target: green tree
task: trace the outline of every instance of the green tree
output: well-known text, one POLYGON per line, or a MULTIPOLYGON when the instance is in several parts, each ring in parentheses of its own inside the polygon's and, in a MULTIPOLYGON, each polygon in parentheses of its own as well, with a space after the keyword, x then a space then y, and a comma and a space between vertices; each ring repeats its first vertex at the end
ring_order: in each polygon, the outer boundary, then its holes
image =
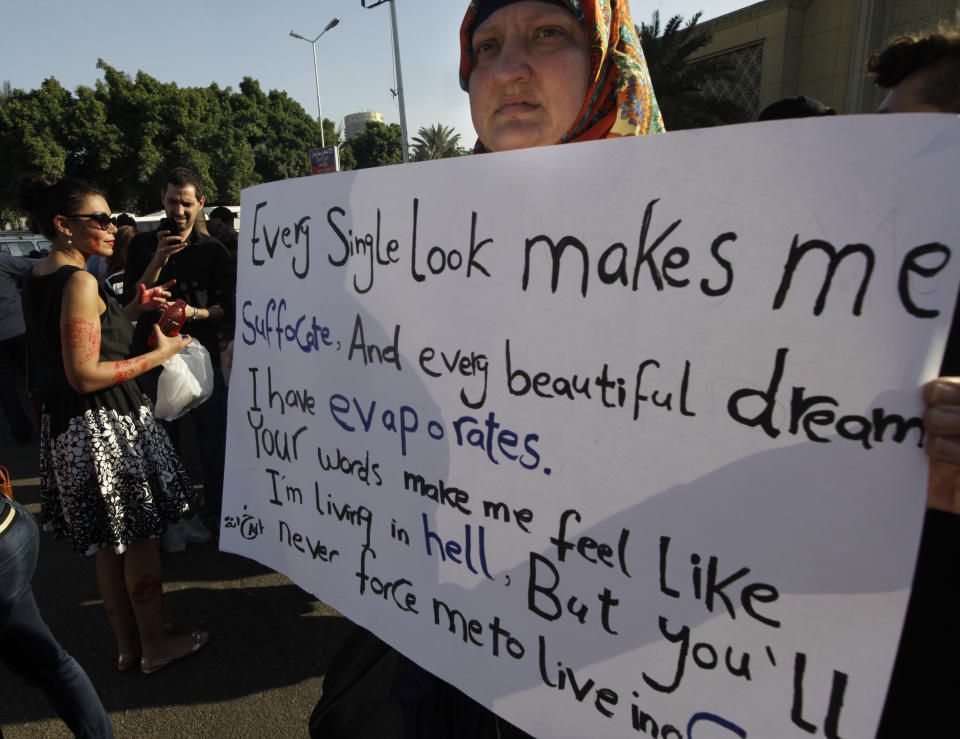
POLYGON ((716 79, 729 79, 736 73, 728 61, 721 57, 689 63, 688 57, 711 42, 712 35, 697 26, 703 11, 694 14, 685 24, 681 15, 674 15, 661 27, 659 11, 653 11, 650 24, 642 23, 635 28, 644 51, 655 93, 667 130, 688 129, 747 121, 751 119, 751 113, 731 100, 706 92, 707 83, 716 79))
POLYGON ((17 213, 15 196, 17 184, 22 175, 31 172, 44 172, 57 176, 64 176, 69 152, 67 123, 72 103, 70 93, 52 77, 43 82, 39 90, 27 92, 18 89, 12 90, 10 95, 0 99, 0 161, 4 162, 0 175, 0 208, 6 219, 17 213))
POLYGON ((341 161, 342 169, 348 169, 344 165, 344 154, 352 157, 355 163, 354 168, 359 169, 402 163, 402 147, 400 126, 396 124, 387 125, 377 121, 372 121, 367 123, 364 131, 341 147, 341 161))
POLYGON ((411 156, 412 161, 419 161, 460 156, 467 152, 459 144, 460 134, 455 132, 453 127, 448 127, 439 123, 426 127, 421 127, 414 138, 411 156))
MULTIPOLYGON (((172 166, 183 165, 195 170, 204 180, 208 203, 237 203, 242 189, 256 183, 310 174, 309 149, 321 146, 321 125, 311 117, 283 91, 262 92, 256 80, 244 78, 238 91, 217 87, 184 87, 159 81, 141 71, 133 78, 100 60, 98 66, 105 75, 93 88, 80 86, 73 96, 54 79, 46 80, 39 90, 27 92, 4 87, 0 96, 0 185, 0 212, 6 217, 15 213, 15 185, 24 174, 32 172, 77 176, 94 181, 105 190, 112 207, 141 213, 158 210, 164 175, 172 166)), ((325 119, 323 131, 333 143, 338 135, 333 123, 325 119)))

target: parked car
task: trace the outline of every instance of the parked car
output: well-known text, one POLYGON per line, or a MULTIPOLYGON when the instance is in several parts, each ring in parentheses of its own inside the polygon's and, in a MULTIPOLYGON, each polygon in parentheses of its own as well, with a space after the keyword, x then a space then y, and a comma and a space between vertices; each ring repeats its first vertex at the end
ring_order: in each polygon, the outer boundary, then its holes
POLYGON ((29 256, 34 257, 45 256, 51 248, 51 242, 46 237, 26 231, 0 231, 0 252, 20 256, 29 256))

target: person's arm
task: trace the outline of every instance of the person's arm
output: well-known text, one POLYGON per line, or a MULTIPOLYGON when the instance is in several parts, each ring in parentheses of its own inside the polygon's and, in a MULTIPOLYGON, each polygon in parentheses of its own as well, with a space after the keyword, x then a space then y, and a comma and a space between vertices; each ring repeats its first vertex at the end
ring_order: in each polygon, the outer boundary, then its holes
POLYGON ((213 323, 218 323, 223 319, 225 312, 222 306, 218 303, 205 309, 201 308, 197 309, 197 316, 196 320, 207 320, 213 323))
POLYGON ((71 276, 65 284, 61 309, 60 325, 62 350, 65 373, 69 384, 77 393, 89 393, 122 383, 162 364, 165 360, 179 352, 191 339, 185 336, 166 337, 155 325, 156 349, 127 360, 100 362, 100 308, 102 304, 98 294, 96 278, 88 272, 78 271, 71 276))
POLYGON ((930 461, 927 504, 930 508, 960 515, 960 377, 941 377, 923 386, 923 399, 927 407, 924 417, 924 425, 926 432, 926 448, 930 461))
POLYGON ((219 304, 215 304, 205 308, 187 305, 186 310, 186 318, 187 322, 198 321, 210 321, 214 323, 219 322, 224 317, 224 308, 219 304))
POLYGON ((8 262, 11 272, 15 274, 18 279, 29 272, 35 264, 41 260, 21 256, 5 255, 9 257, 8 262))

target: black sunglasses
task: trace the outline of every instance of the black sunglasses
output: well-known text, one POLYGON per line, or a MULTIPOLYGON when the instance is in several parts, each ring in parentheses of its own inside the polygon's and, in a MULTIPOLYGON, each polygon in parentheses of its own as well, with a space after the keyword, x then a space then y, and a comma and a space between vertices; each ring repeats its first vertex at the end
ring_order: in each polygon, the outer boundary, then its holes
POLYGON ((117 227, 117 222, 115 218, 111 217, 108 213, 100 212, 101 213, 81 214, 75 214, 67 217, 72 218, 84 218, 89 219, 97 224, 100 229, 106 231, 111 224, 117 227))

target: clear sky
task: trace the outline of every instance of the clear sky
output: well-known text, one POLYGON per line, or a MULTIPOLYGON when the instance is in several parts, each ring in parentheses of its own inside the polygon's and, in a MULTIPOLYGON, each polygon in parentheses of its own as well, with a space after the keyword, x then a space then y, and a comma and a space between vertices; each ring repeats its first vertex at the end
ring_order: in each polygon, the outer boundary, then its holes
MULTIPOLYGON (((387 122, 399 122, 399 109, 390 92, 394 77, 389 4, 365 10, 359 0, 222 0, 146 2, 142 0, 108 0, 80 3, 70 0, 28 0, 8 13, 0 66, 0 80, 8 80, 15 88, 34 89, 51 76, 72 92, 79 85, 93 86, 103 73, 95 67, 98 58, 133 76, 139 69, 161 81, 186 86, 208 86, 211 82, 236 90, 244 75, 258 79, 263 90, 283 89, 312 115, 318 114, 311 44, 289 37, 290 30, 312 39, 336 16, 341 22, 317 42, 321 103, 324 116, 340 123, 348 113, 370 110, 381 112, 387 122)), ((458 29, 467 5, 467 0, 396 0, 403 81, 409 137, 413 137, 420 127, 439 122, 454 127, 468 146, 474 141, 467 96, 458 86, 458 29)), ((686 18, 701 9, 705 20, 751 4, 748 0, 630 0, 634 21, 647 20, 657 8, 663 17, 678 14, 686 18)))

